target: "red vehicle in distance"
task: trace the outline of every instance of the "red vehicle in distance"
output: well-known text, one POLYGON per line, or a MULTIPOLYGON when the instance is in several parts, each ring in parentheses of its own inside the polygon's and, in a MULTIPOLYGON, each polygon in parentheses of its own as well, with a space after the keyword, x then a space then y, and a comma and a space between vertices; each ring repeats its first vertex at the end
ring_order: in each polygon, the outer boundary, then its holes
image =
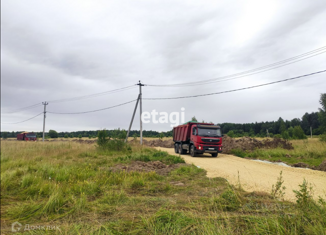
POLYGON ((36 134, 32 132, 23 132, 17 135, 17 140, 30 141, 36 141, 37 139, 36 134))
POLYGON ((173 138, 175 150, 176 153, 185 154, 189 152, 192 157, 196 157, 196 154, 210 153, 213 157, 217 157, 218 153, 222 153, 222 137, 221 130, 220 126, 209 123, 188 122, 184 124, 173 128, 173 138))

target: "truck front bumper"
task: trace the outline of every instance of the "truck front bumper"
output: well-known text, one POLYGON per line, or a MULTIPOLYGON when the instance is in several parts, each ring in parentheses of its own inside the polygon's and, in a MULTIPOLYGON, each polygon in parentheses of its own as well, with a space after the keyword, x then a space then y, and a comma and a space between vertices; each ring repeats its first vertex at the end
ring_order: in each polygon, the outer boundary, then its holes
POLYGON ((198 146, 199 147, 195 149, 195 152, 199 154, 208 153, 221 153, 222 151, 222 146, 212 146, 200 145, 200 147, 198 146))

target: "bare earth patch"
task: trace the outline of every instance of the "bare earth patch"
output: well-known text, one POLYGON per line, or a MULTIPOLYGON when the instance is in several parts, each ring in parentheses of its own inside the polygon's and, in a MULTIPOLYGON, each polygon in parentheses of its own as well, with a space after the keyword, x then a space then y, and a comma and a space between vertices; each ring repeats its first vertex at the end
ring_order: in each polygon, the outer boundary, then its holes
MULTIPOLYGON (((181 155, 188 164, 193 164, 207 170, 207 177, 220 177, 225 178, 232 184, 237 185, 240 179, 241 186, 247 191, 251 192, 254 191, 263 191, 267 193, 271 193, 272 186, 276 181, 281 171, 283 172, 284 186, 286 186, 285 195, 285 199, 292 201, 297 200, 292 190, 298 190, 300 186, 305 178, 314 188, 314 197, 316 200, 320 196, 326 199, 326 172, 308 169, 296 168, 258 162, 225 154, 219 154, 217 158, 213 158, 205 154, 197 157, 192 157, 189 155, 181 155)), ((172 155, 179 155, 174 153, 174 149, 158 147, 157 149, 167 152, 172 155)))

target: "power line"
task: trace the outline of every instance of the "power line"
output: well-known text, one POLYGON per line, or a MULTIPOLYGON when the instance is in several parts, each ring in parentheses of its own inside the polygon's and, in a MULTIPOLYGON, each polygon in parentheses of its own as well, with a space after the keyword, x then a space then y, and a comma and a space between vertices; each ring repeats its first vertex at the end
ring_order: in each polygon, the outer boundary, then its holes
POLYGON ((203 85, 212 83, 219 82, 236 79, 247 76, 249 76, 260 73, 264 72, 281 67, 301 61, 318 55, 326 52, 326 46, 319 48, 294 57, 289 58, 281 61, 260 67, 242 72, 224 76, 212 79, 186 83, 170 84, 163 84, 159 85, 151 84, 146 84, 147 86, 166 87, 175 87, 186 86, 203 85))
POLYGON ((225 93, 229 93, 233 92, 238 91, 255 88, 265 86, 274 84, 284 82, 301 78, 305 77, 310 76, 321 73, 326 72, 326 70, 321 70, 323 71, 320 71, 312 73, 299 76, 291 78, 280 80, 263 84, 253 86, 242 88, 231 90, 219 92, 204 94, 188 96, 177 97, 165 98, 142 98, 145 100, 161 100, 174 99, 178 99, 189 98, 205 96, 221 94, 225 93))
POLYGON ((48 101, 48 102, 53 103, 57 103, 61 102, 72 101, 84 99, 97 97, 100 96, 109 94, 134 88, 136 88, 136 86, 134 85, 133 85, 125 87, 116 89, 103 92, 91 94, 89 95, 73 97, 69 98, 53 100, 48 101))
POLYGON ((42 112, 38 114, 37 115, 23 121, 12 123, 2 123, 5 124, 16 124, 25 122, 35 118, 40 115, 44 113, 42 112))
POLYGON ((39 103, 25 107, 20 108, 15 110, 11 112, 5 113, 6 114, 10 114, 19 112, 25 110, 34 108, 41 105, 41 103, 39 103))
MULTIPOLYGON (((88 95, 75 97, 67 98, 63 99, 51 100, 48 102, 54 103, 58 103, 62 102, 79 100, 83 99, 92 98, 100 96, 118 92, 128 90, 136 87, 135 85, 131 85, 131 86, 124 87, 116 89, 98 93, 96 93, 88 95)), ((39 103, 25 107, 10 112, 4 114, 10 114, 19 112, 34 108, 42 105, 41 102, 39 103)))
POLYGON ((137 100, 137 99, 130 101, 120 104, 113 106, 108 107, 100 109, 88 111, 78 112, 67 113, 55 112, 47 111, 47 113, 58 114, 83 114, 88 113, 101 111, 117 107, 125 105, 129 103, 131 103, 137 100))

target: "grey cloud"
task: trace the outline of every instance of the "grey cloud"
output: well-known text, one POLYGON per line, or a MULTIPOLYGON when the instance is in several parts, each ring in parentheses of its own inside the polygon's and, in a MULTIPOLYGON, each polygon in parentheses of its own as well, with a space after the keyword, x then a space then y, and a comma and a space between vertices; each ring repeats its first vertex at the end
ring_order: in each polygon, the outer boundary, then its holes
MULTIPOLYGON (((325 22, 324 1, 298 1, 276 2, 276 10, 273 16, 260 31, 254 32, 252 38, 242 43, 236 43, 240 36, 234 32, 240 24, 247 2, 227 1, 223 2, 171 1, 100 1, 96 2, 54 1, 50 3, 36 0, 25 3, 13 0, 2 3, 1 42, 1 111, 8 111, 46 100, 51 100, 91 94, 131 85, 140 80, 145 83, 160 84, 182 83, 209 79, 239 72, 268 64, 318 48, 326 37, 326 31, 321 25, 325 22)), ((318 107, 318 97, 326 85, 324 75, 319 75, 313 78, 295 81, 254 90, 193 99, 154 101, 143 101, 143 111, 159 110, 169 112, 178 111, 185 106, 187 120, 194 116, 201 120, 217 122, 249 122, 274 120, 281 116, 286 119, 301 117, 305 111, 316 111, 318 107)), ((229 90, 295 76, 321 70, 326 60, 325 54, 292 65, 244 78, 201 86, 174 88, 143 87, 143 97, 171 97, 229 90)), ((127 128, 132 114, 133 103, 115 109, 83 115, 48 115, 47 128, 63 131, 108 128, 127 128)), ((134 89, 86 100, 49 104, 48 110, 62 112, 86 111, 116 105, 136 98, 138 94, 138 86, 134 89)), ((34 115, 43 110, 42 106, 12 115, 2 113, 2 122, 19 121, 34 115)), ((1 125, 6 130, 42 129, 41 117, 34 120, 17 126, 1 125)), ((145 124, 144 129, 169 130, 169 125, 145 124)), ((139 114, 137 114, 133 129, 139 128, 139 114)), ((245 27, 251 30, 251 24, 245 27)))

